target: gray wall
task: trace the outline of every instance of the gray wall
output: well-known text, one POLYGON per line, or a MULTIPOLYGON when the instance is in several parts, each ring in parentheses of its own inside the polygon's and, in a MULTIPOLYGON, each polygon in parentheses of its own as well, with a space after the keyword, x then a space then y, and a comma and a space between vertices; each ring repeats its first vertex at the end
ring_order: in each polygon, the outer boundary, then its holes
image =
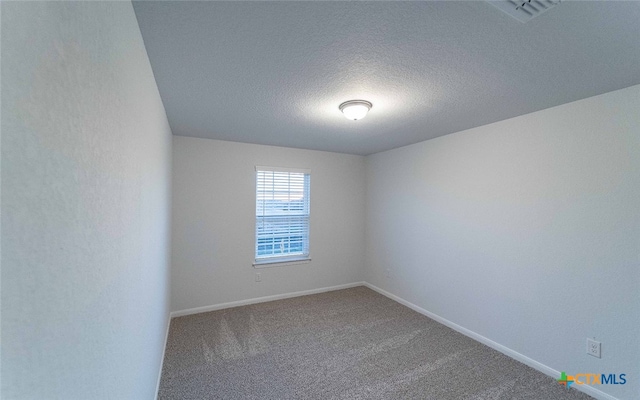
POLYGON ((351 155, 175 136, 173 144, 173 185, 172 310, 176 311, 259 297, 314 289, 362 281, 364 262, 364 220, 365 170, 364 157, 351 155), (311 168, 310 254, 312 261, 308 263, 257 269, 253 268, 255 237, 255 165, 263 166, 311 168), (261 273, 263 282, 255 282, 254 275, 257 271, 261 273))
POLYGON ((168 317, 169 238, 171 134, 131 4, 127 2, 2 2, 2 216, 2 385, 0 398, 14 399, 154 399, 168 317))
POLYGON ((436 314, 560 372, 628 373, 628 382, 625 386, 605 385, 596 388, 623 399, 635 398, 640 390, 638 379, 640 348, 637 344, 640 324, 640 85, 367 157, 367 281, 436 314), (602 359, 593 358, 585 353, 587 336, 602 342, 602 359))

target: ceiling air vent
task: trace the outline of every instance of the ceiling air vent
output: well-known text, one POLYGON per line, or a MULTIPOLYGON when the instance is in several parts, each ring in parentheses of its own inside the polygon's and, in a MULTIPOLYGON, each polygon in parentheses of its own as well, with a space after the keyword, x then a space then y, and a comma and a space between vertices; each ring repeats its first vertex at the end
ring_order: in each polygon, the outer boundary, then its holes
POLYGON ((562 0, 522 0, 518 1, 512 0, 503 0, 501 1, 487 1, 491 4, 519 21, 524 23, 542 14, 560 3, 562 0))

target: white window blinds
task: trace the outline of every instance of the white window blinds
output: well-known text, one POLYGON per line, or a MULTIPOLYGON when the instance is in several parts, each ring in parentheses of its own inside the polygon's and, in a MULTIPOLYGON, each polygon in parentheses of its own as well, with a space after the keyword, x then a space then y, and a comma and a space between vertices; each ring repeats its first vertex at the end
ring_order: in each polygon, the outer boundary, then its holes
POLYGON ((278 262, 308 258, 309 252, 310 170, 264 167, 256 167, 256 230, 255 259, 257 263, 278 262))

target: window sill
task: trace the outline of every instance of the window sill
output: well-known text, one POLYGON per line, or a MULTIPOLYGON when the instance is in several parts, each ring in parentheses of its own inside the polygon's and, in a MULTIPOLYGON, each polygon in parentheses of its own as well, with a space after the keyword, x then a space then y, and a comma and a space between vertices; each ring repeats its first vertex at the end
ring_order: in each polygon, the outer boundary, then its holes
POLYGON ((276 261, 259 261, 252 264, 254 268, 262 268, 275 267, 292 265, 299 264, 305 264, 310 262, 312 258, 301 258, 299 259, 282 260, 276 261))

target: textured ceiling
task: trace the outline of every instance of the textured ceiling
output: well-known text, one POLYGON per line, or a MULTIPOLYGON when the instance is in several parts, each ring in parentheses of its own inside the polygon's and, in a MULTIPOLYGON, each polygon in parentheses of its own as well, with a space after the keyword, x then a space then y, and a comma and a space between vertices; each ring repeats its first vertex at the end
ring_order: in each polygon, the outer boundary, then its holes
POLYGON ((134 8, 173 133, 179 135, 358 154, 370 154, 509 118, 640 83, 640 2, 567 1, 524 25, 484 1, 398 2, 199 2, 135 1, 134 8), (373 109, 363 121, 349 121, 341 115, 337 105, 349 99, 364 99, 373 103, 373 109))

